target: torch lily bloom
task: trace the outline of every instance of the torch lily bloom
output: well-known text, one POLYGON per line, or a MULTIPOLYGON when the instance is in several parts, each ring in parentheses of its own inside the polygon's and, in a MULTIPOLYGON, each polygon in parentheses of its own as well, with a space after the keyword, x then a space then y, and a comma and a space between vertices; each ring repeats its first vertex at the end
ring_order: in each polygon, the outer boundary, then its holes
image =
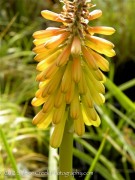
POLYGON ((104 103, 105 99, 103 95, 106 92, 103 84, 105 81, 105 77, 101 71, 109 71, 109 63, 102 55, 110 57, 115 56, 114 46, 111 42, 100 37, 95 36, 95 34, 112 35, 115 31, 113 27, 97 26, 94 27, 90 26, 90 22, 95 19, 99 18, 102 14, 102 10, 94 10, 90 12, 89 11, 94 5, 91 4, 89 0, 75 0, 72 2, 67 0, 63 0, 64 5, 63 7, 63 11, 59 14, 46 10, 40 12, 45 19, 62 23, 61 27, 49 27, 45 30, 38 31, 33 34, 35 47, 33 50, 36 54, 34 59, 38 62, 37 69, 39 72, 36 79, 39 83, 39 87, 32 102, 33 107, 42 105, 42 110, 33 118, 33 124, 36 124, 40 128, 46 129, 51 123, 54 125, 54 130, 50 142, 51 146, 55 148, 59 147, 61 143, 66 121, 73 120, 74 132, 80 136, 84 134, 85 130, 85 124, 89 126, 93 125, 97 127, 100 125, 100 118, 95 109, 95 105, 100 105, 104 103))

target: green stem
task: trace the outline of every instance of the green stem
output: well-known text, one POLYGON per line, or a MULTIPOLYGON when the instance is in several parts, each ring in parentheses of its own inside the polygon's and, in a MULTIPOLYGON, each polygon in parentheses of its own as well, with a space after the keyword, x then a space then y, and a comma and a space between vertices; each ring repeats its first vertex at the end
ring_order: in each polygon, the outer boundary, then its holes
POLYGON ((59 151, 60 160, 59 161, 59 180, 71 180, 72 178, 72 164, 73 148, 73 133, 69 132, 69 130, 71 126, 71 124, 67 121, 66 123, 64 132, 62 141, 59 151))
POLYGON ((125 174, 126 180, 130 180, 129 171, 128 173, 128 168, 126 160, 127 159, 123 156, 122 160, 124 168, 124 172, 125 174))
POLYGON ((100 154, 101 154, 105 144, 106 140, 106 136, 108 133, 109 129, 107 129, 104 137, 101 143, 97 153, 91 165, 85 178, 85 180, 90 180, 91 179, 91 175, 93 175, 93 171, 100 156, 100 154))
POLYGON ((12 165, 12 167, 15 173, 16 177, 17 180, 21 180, 21 176, 20 178, 19 174, 16 164, 15 160, 10 148, 8 143, 7 142, 6 138, 1 128, 0 129, 0 135, 4 145, 7 153, 9 157, 10 161, 12 165))

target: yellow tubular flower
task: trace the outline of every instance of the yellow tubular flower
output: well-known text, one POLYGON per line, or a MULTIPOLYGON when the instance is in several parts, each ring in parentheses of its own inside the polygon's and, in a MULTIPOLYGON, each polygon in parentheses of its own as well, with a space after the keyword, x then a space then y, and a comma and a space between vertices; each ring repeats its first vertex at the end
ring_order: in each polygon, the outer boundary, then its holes
POLYGON ((54 125, 54 131, 52 135, 50 143, 52 147, 56 148, 60 146, 62 139, 66 121, 68 116, 70 121, 72 119, 75 133, 82 137, 85 131, 85 125, 92 125, 98 127, 100 124, 100 119, 95 109, 95 105, 100 105, 104 103, 105 99, 103 95, 106 92, 103 84, 105 81, 105 77, 102 71, 109 71, 109 63, 102 54, 106 56, 111 57, 115 55, 114 46, 111 42, 100 37, 95 36, 95 34, 111 35, 115 32, 114 28, 105 26, 90 26, 92 20, 99 18, 102 14, 102 10, 94 10, 90 12, 88 10, 95 6, 87 0, 73 0, 72 2, 67 0, 61 0, 64 3, 63 10, 60 14, 45 10, 41 12, 42 16, 46 19, 62 23, 61 27, 48 27, 47 29, 38 31, 33 34, 35 47, 33 50, 36 54, 34 59, 38 62, 37 69, 40 72, 37 76, 36 80, 39 81, 39 87, 32 102, 33 107, 42 105, 42 110, 33 118, 33 124, 36 124, 40 128, 46 129, 51 123, 54 125))
POLYGON ((84 134, 85 130, 85 125, 84 124, 82 112, 80 110, 80 115, 78 119, 74 120, 74 130, 77 135, 82 136, 84 134))
POLYGON ((88 14, 88 20, 93 20, 98 18, 102 15, 102 11, 100 10, 94 10, 88 14))
POLYGON ((47 30, 42 30, 38 31, 33 34, 33 37, 37 39, 36 40, 40 39, 41 40, 45 38, 49 38, 55 35, 62 34, 60 33, 66 32, 66 29, 56 28, 57 27, 53 27, 49 28, 45 29, 47 30))
POLYGON ((61 120, 62 122, 64 115, 65 111, 66 103, 63 103, 60 107, 55 109, 54 111, 53 118, 52 120, 54 124, 56 124, 60 123, 61 120))
POLYGON ((78 119, 80 111, 80 105, 78 92, 76 87, 75 89, 74 96, 71 102, 70 109, 70 114, 71 118, 76 119, 78 119))
POLYGON ((66 104, 70 104, 72 100, 74 95, 74 92, 75 84, 73 80, 71 81, 71 85, 68 90, 65 96, 66 104))
POLYGON ((59 108, 63 102, 64 101, 64 97, 65 97, 64 93, 62 93, 60 88, 59 88, 56 94, 54 103, 54 107, 59 108))
POLYGON ((90 34, 94 35, 96 32, 98 34, 109 35, 113 34, 115 31, 115 29, 110 27, 102 26, 97 26, 95 27, 89 27, 88 30, 90 34))
POLYGON ((72 70, 72 74, 73 80, 77 83, 79 83, 81 78, 82 73, 81 68, 81 60, 79 56, 75 57, 73 57, 73 61, 72 70))

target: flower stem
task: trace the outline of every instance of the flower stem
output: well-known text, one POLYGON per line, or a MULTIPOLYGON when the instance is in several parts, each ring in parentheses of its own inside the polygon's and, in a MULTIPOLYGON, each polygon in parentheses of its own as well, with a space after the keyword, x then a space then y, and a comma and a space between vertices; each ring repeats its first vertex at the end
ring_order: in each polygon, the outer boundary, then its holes
POLYGON ((69 132, 70 126, 71 128, 71 124, 68 120, 66 123, 64 132, 62 141, 59 151, 60 158, 59 163, 59 180, 71 180, 72 178, 72 164, 73 148, 73 133, 71 132, 69 132))
POLYGON ((10 161, 12 165, 12 167, 15 173, 16 177, 17 180, 21 180, 21 178, 18 171, 14 157, 8 144, 4 133, 3 132, 1 128, 0 129, 0 136, 2 140, 5 147, 7 153, 9 157, 10 161))

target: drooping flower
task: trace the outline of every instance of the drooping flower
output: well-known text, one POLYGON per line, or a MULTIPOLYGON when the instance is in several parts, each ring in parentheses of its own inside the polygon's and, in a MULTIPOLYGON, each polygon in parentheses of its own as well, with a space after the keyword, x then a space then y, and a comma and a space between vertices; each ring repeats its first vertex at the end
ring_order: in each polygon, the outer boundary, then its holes
POLYGON ((105 80, 105 77, 101 71, 109 71, 109 63, 102 55, 110 57, 115 56, 114 46, 111 42, 100 37, 95 36, 95 34, 112 35, 115 31, 113 28, 104 26, 97 26, 93 27, 89 25, 92 20, 99 18, 102 14, 102 10, 94 10, 89 13, 89 9, 93 7, 89 0, 75 0, 72 2, 67 0, 63 0, 64 5, 63 7, 63 11, 59 14, 46 10, 40 12, 45 19, 63 23, 59 28, 53 27, 49 27, 45 30, 38 31, 33 34, 35 47, 33 51, 37 54, 34 59, 38 62, 37 69, 39 72, 36 79, 39 83, 39 87, 32 102, 33 107, 42 105, 41 111, 34 117, 33 122, 35 124, 40 128, 46 129, 51 123, 54 125, 54 131, 50 140, 51 146, 56 148, 60 146, 67 117, 73 120, 74 124, 74 132, 81 136, 85 131, 85 124, 89 126, 92 125, 98 127, 100 124, 100 119, 98 114, 95 109, 95 105, 99 105, 104 103, 105 99, 103 95, 106 92, 103 84, 105 80))

